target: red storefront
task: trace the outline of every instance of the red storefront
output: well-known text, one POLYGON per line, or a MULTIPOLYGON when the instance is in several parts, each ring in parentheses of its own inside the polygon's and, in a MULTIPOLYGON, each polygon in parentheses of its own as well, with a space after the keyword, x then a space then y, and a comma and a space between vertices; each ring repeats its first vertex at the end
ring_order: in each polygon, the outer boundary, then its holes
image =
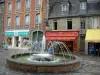
POLYGON ((61 41, 65 43, 66 43, 66 44, 70 49, 72 52, 78 52, 78 31, 46 31, 46 38, 47 42, 52 41, 61 41))

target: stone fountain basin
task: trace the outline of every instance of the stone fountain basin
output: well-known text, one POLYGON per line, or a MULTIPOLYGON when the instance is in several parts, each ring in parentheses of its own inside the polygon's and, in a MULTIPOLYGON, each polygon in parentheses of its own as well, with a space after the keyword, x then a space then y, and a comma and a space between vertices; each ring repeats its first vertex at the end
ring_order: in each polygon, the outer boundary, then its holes
MULTIPOLYGON (((54 72, 66 72, 75 70, 80 68, 81 66, 80 62, 80 58, 74 55, 72 56, 73 60, 61 62, 53 63, 45 63, 47 62, 43 63, 42 62, 38 63, 34 62, 29 62, 25 63, 27 62, 21 62, 17 61, 16 62, 16 58, 18 58, 21 56, 26 56, 31 54, 29 53, 23 53, 25 54, 20 54, 14 55, 7 57, 7 65, 11 68, 18 70, 20 70, 28 72, 48 72, 46 73, 51 72, 49 73, 54 72), (15 59, 15 55, 16 57, 15 59)), ((66 55, 67 57, 69 56, 67 55, 66 55)))

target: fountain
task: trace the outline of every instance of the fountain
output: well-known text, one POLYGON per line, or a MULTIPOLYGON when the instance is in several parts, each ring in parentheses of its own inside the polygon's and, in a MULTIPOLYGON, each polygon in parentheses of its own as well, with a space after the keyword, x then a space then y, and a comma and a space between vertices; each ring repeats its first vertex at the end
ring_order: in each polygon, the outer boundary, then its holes
POLYGON ((66 72, 75 70, 80 68, 81 64, 80 66, 80 62, 79 57, 76 56, 71 53, 67 45, 62 42, 56 41, 54 41, 48 49, 46 46, 46 42, 45 35, 43 35, 42 41, 37 41, 37 40, 32 42, 31 47, 32 52, 30 53, 21 53, 9 56, 8 58, 7 56, 7 62, 8 66, 14 69, 16 69, 29 72, 66 72), (47 51, 50 49, 54 49, 53 50, 51 53, 47 51))

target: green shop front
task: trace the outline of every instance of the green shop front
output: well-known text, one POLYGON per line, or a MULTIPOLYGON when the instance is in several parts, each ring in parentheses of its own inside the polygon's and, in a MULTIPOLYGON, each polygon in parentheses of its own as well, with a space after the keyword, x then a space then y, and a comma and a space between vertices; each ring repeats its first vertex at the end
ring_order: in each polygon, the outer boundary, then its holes
POLYGON ((16 47, 26 47, 27 45, 28 42, 29 44, 29 38, 30 34, 29 30, 18 30, 14 31, 6 31, 5 34, 5 43, 7 43, 9 47, 13 47, 11 48, 16 47))

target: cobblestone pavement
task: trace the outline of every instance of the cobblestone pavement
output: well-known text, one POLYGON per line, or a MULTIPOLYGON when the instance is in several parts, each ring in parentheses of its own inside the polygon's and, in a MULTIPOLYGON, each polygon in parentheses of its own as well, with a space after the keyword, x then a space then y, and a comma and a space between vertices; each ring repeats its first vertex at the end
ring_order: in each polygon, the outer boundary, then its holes
MULTIPOLYGON (((29 73, 21 71, 11 69, 7 67, 6 62, 6 58, 9 53, 11 53, 12 51, 13 50, 8 50, 0 49, 0 75, 100 75, 100 57, 95 56, 91 56, 83 54, 74 54, 80 57, 81 59, 81 65, 82 65, 80 69, 77 70, 72 72, 60 73, 51 73, 53 74, 49 73, 29 73)), ((13 52, 14 54, 15 53, 17 52, 13 52)), ((24 52, 26 52, 25 50, 24 52)))

